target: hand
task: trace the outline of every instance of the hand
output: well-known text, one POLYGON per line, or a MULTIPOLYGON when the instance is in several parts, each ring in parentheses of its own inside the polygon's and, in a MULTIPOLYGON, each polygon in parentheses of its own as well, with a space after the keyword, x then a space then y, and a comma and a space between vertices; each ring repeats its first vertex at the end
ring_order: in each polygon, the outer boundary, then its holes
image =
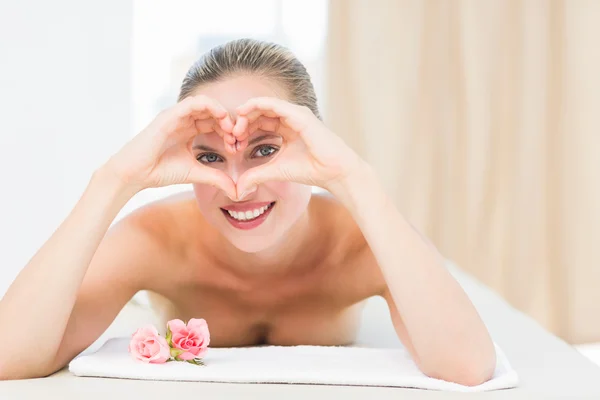
POLYGON ((232 135, 233 123, 225 108, 214 100, 204 96, 193 96, 183 100, 172 107, 161 112, 143 131, 138 134, 107 162, 107 166, 120 177, 125 184, 139 190, 151 187, 162 187, 175 184, 198 183, 209 184, 222 190, 232 199, 236 197, 235 183, 223 172, 199 163, 194 157, 191 148, 194 137, 199 134, 217 132, 230 147, 236 142, 232 135))
POLYGON ((237 180, 237 193, 241 193, 240 200, 247 193, 252 192, 258 184, 267 181, 292 181, 308 185, 318 186, 330 191, 341 182, 360 165, 360 159, 356 153, 344 143, 342 139, 329 130, 308 108, 293 104, 277 98, 263 97, 251 99, 237 109, 238 118, 232 132, 237 141, 236 151, 242 151, 247 145, 248 137, 259 130, 277 133, 283 137, 283 145, 278 154, 270 161, 260 166, 248 170, 237 180))

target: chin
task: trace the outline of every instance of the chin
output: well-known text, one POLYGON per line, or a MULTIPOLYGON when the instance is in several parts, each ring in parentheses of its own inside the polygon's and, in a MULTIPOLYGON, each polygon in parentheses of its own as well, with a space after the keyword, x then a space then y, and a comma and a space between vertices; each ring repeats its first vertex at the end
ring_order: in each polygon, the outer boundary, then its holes
POLYGON ((251 253, 256 253, 268 249, 277 243, 277 239, 282 236, 282 215, 278 201, 263 201, 261 202, 255 202, 232 204, 219 209, 218 213, 217 224, 222 233, 235 247, 244 252, 251 253))
POLYGON ((201 211, 209 222, 235 247, 241 251, 248 253, 257 253, 278 246, 286 236, 286 234, 306 211, 311 197, 311 190, 300 192, 296 191, 281 195, 284 191, 280 190, 277 194, 271 197, 263 195, 253 200, 242 202, 223 201, 215 208, 215 200, 197 196, 201 211))
POLYGON ((234 246, 241 251, 249 254, 254 253, 258 253, 268 249, 274 245, 276 241, 274 240, 269 241, 267 237, 242 237, 238 235, 228 235, 227 238, 232 244, 234 246))

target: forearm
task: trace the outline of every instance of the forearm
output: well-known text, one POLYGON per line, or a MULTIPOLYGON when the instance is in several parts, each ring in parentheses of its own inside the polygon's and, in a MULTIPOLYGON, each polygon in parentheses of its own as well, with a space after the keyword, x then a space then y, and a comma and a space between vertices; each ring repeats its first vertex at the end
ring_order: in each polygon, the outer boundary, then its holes
POLYGON ((467 295, 445 267, 443 258, 436 249, 405 220, 381 187, 377 178, 369 166, 364 166, 360 176, 351 177, 334 193, 351 212, 370 246, 385 279, 391 296, 405 326, 422 368, 432 375, 440 375, 444 370, 465 368, 469 371, 490 370, 495 366, 495 349, 486 328, 467 295))
POLYGON ((5 373, 9 363, 25 363, 32 360, 24 360, 24 355, 35 355, 35 362, 41 365, 52 360, 60 344, 76 299, 77 293, 91 260, 108 228, 120 210, 133 194, 126 189, 104 169, 99 169, 92 177, 85 191, 74 208, 58 228, 21 271, 0 302, 0 326, 4 327, 0 332, 0 373, 5 373), (35 348, 34 352, 22 350, 35 348))

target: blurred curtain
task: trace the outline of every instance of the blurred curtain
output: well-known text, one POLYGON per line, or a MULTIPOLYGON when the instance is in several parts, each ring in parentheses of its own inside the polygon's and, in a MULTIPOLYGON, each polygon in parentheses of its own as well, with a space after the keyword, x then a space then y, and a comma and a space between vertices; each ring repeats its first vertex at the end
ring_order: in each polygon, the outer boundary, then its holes
POLYGON ((600 1, 414 0, 330 0, 325 111, 326 123, 376 168, 386 188, 406 217, 428 235, 446 256, 506 298, 513 305, 537 319, 543 326, 572 343, 600 341, 600 44, 600 1))

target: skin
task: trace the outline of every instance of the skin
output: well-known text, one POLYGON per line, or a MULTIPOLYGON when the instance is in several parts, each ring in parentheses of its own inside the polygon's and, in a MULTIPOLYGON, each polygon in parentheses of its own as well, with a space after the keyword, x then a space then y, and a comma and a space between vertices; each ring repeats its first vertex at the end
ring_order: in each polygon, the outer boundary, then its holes
POLYGON ((249 256, 226 240, 199 212, 197 200, 191 192, 147 208, 139 218, 151 219, 159 207, 164 217, 152 221, 157 231, 176 226, 179 232, 165 241, 176 269, 168 274, 170 279, 159 279, 166 271, 157 271, 154 293, 150 293, 151 301, 165 321, 174 318, 187 319, 200 316, 208 321, 211 333, 211 346, 222 347, 264 344, 291 345, 297 344, 338 345, 351 343, 355 337, 362 301, 368 297, 383 293, 384 281, 376 266, 357 262, 351 255, 365 247, 364 240, 348 212, 331 197, 315 195, 311 199, 298 224, 292 228, 302 229, 301 233, 290 230, 290 238, 298 234, 298 246, 285 247, 283 241, 280 250, 270 249, 274 261, 254 255, 249 256), (338 235, 335 241, 324 230, 338 235), (357 287, 356 282, 364 282, 364 286, 357 287))
MULTIPOLYGON (((333 345, 350 344, 354 339, 363 302, 366 298, 383 293, 385 283, 375 262, 361 263, 351 255, 368 247, 360 231, 347 210, 331 196, 312 195, 310 186, 288 181, 269 181, 261 183, 255 191, 241 202, 232 200, 221 190, 210 185, 193 184, 193 193, 186 193, 148 207, 137 217, 152 222, 159 237, 168 235, 165 254, 177 254, 176 249, 183 249, 172 264, 182 269, 170 274, 172 281, 163 281, 150 294, 151 300, 164 319, 203 317, 208 321, 211 331, 211 346, 240 346, 266 343, 282 345, 305 344, 333 345), (233 204, 276 201, 267 220, 257 228, 245 231, 233 227, 224 217, 220 208, 233 204), (355 282, 366 282, 365 287, 347 290, 356 286, 355 282), (157 214, 166 217, 156 219, 157 214)), ((236 182, 248 170, 264 164, 275 157, 284 140, 279 134, 258 129, 250 139, 261 140, 233 154, 221 137, 215 133, 198 135, 193 142, 195 158, 204 160, 206 165, 224 172, 236 182), (266 148, 271 155, 259 157, 261 148, 266 148)), ((253 98, 261 96, 277 96, 285 91, 273 83, 241 77, 199 88, 195 93, 213 98, 225 107, 235 120, 235 108, 253 98)), ((157 276, 163 275, 166 271, 158 271, 157 276)))
MULTIPOLYGON (((74 286, 79 288, 58 316, 41 313, 24 317, 22 323, 34 319, 50 325, 65 320, 65 329, 42 341, 53 356, 26 371, 0 365, 0 377, 44 376, 62 367, 103 332, 123 306, 139 290, 149 290, 153 306, 163 319, 206 318, 211 332, 211 346, 288 345, 342 345, 352 343, 356 335, 361 310, 367 297, 382 296, 387 302, 395 330, 421 370, 430 376, 467 385, 476 385, 490 379, 495 367, 495 353, 491 338, 469 299, 445 268, 443 259, 434 247, 405 220, 382 189, 374 171, 307 109, 292 104, 284 88, 275 82, 252 76, 237 76, 197 88, 193 95, 227 110, 213 120, 204 114, 188 147, 197 162, 193 190, 146 205, 115 224, 103 238, 101 229, 80 244, 99 243, 87 270, 77 269, 57 284, 63 292, 74 286), (241 230, 229 223, 221 208, 257 202, 276 202, 266 220, 255 229, 241 230), (331 195, 312 195, 310 185, 325 188, 331 195)), ((87 207, 112 190, 114 180, 109 169, 103 169, 65 224, 80 225, 89 212, 87 207)), ((25 306, 25 277, 19 276, 0 305, 0 321, 12 321, 25 306)), ((109 220, 131 195, 116 189, 102 216, 109 220)), ((50 258, 38 253, 22 274, 53 276, 36 259, 50 258)), ((35 288, 42 300, 56 301, 56 292, 44 292, 51 282, 35 288)), ((119 162, 139 156, 137 151, 113 159, 111 171, 118 170, 119 162)), ((54 258, 68 254, 55 243, 54 258)), ((69 247, 78 238, 70 232, 69 247)))

